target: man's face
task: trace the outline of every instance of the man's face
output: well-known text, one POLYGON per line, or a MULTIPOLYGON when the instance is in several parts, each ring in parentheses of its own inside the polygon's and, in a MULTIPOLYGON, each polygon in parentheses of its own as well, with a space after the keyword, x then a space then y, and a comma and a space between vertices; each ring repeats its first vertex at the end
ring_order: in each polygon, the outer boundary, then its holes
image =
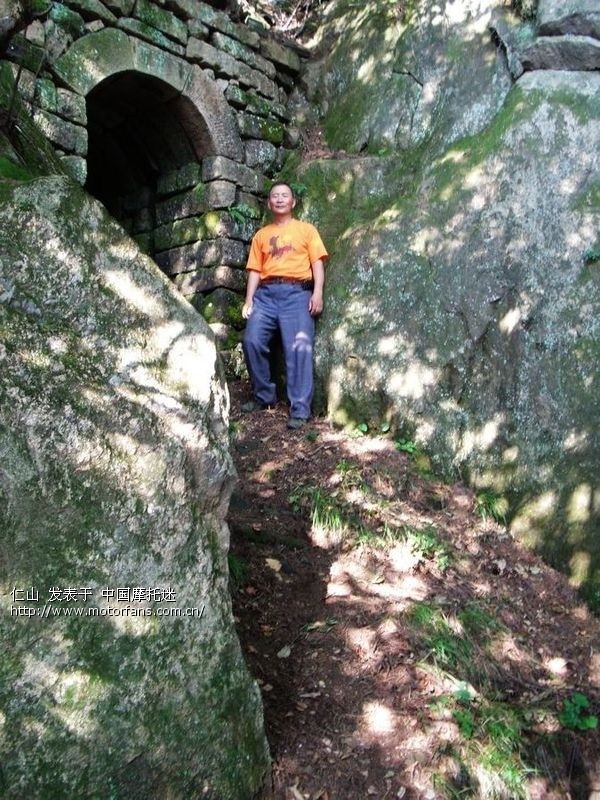
POLYGON ((295 201, 292 192, 289 187, 282 185, 277 185, 270 192, 268 200, 268 207, 274 214, 281 215, 290 214, 295 206, 295 201))

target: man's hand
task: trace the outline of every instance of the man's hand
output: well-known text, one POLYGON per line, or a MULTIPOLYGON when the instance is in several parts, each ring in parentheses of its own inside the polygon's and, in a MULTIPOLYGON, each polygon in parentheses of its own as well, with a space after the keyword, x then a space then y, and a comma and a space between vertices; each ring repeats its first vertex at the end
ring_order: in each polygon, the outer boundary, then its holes
POLYGON ((314 291, 309 302, 309 311, 312 316, 317 316, 322 313, 323 307, 323 297, 321 293, 314 291))
POLYGON ((253 305, 252 302, 245 302, 242 309, 242 317, 247 320, 250 316, 252 312, 253 305))

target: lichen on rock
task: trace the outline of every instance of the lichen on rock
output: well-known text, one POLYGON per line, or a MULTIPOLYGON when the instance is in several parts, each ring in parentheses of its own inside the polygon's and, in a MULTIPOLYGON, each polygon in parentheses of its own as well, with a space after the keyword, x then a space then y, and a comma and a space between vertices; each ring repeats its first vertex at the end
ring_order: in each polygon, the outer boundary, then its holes
POLYGON ((599 292, 596 253, 600 220, 596 190, 600 168, 600 72, 546 71, 528 72, 513 85, 506 81, 506 54, 493 46, 489 29, 472 36, 483 16, 502 11, 491 1, 463 5, 469 20, 453 29, 448 23, 457 6, 448 4, 435 45, 437 56, 429 66, 438 79, 424 130, 400 148, 398 116, 384 98, 386 52, 398 55, 395 69, 416 74, 413 60, 430 55, 432 8, 416 2, 411 17, 398 21, 397 42, 382 46, 389 29, 379 23, 393 8, 367 4, 349 25, 334 28, 349 10, 343 1, 330 4, 327 24, 340 35, 327 57, 327 79, 311 89, 321 104, 327 144, 356 151, 381 145, 372 123, 379 114, 397 127, 380 155, 312 161, 295 167, 307 187, 306 214, 323 231, 332 256, 327 275, 326 311, 320 323, 317 348, 318 400, 334 420, 348 424, 389 422, 397 433, 417 439, 441 474, 461 476, 510 500, 510 529, 564 571, 594 605, 600 604, 600 550, 598 546, 597 468, 599 455, 597 369, 599 292), (473 63, 483 55, 488 63, 479 107, 475 101, 473 63), (355 84, 361 77, 366 104, 350 114, 355 84), (327 122, 342 109, 346 112, 338 127, 327 122), (368 47, 378 45, 384 57, 377 59, 368 47), (476 54, 456 43, 460 35, 476 54))
POLYGON ((229 535, 224 518, 235 476, 228 448, 228 398, 213 337, 208 327, 101 207, 65 176, 3 183, 0 210, 0 495, 2 638, 0 753, 3 797, 173 797, 252 798, 260 788, 269 765, 259 693, 244 664, 232 620, 226 556, 229 535), (33 609, 31 617, 17 616, 24 608, 33 609))

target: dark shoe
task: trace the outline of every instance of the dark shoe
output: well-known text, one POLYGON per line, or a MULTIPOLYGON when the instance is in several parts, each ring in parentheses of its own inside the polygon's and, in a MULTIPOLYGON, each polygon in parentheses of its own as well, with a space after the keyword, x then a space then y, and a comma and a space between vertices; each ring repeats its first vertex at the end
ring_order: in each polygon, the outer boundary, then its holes
POLYGON ((294 429, 296 430, 301 428, 308 422, 308 418, 294 417, 289 417, 287 424, 288 429, 294 429))
POLYGON ((274 404, 266 404, 255 400, 251 400, 241 405, 241 411, 245 413, 249 413, 257 411, 272 409, 275 407, 274 404))

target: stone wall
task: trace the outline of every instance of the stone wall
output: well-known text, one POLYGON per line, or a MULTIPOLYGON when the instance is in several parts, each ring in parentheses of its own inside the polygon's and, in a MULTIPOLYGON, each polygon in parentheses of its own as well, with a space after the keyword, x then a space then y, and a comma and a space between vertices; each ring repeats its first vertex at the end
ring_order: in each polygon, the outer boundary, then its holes
POLYGON ((11 39, 7 50, 22 98, 29 104, 33 118, 60 156, 65 169, 102 202, 145 251, 153 257, 195 307, 206 315, 223 346, 234 345, 242 325, 240 311, 247 246, 258 224, 266 182, 280 169, 287 152, 287 99, 302 66, 298 49, 275 40, 262 30, 233 22, 228 15, 196 0, 168 0, 164 4, 141 0, 69 0, 50 3, 48 11, 11 39))

